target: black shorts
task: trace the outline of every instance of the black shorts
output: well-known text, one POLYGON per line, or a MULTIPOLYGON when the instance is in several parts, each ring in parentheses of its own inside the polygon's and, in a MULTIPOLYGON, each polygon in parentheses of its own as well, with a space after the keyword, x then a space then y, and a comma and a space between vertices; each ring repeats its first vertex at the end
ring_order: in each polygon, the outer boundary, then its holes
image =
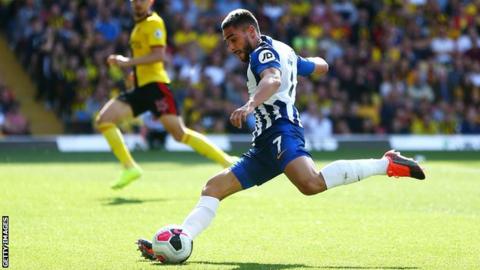
POLYGON ((138 116, 146 111, 151 111, 157 118, 164 114, 174 114, 179 115, 178 107, 172 93, 166 84, 158 82, 153 82, 133 89, 120 95, 117 99, 130 105, 133 111, 134 116, 138 116))

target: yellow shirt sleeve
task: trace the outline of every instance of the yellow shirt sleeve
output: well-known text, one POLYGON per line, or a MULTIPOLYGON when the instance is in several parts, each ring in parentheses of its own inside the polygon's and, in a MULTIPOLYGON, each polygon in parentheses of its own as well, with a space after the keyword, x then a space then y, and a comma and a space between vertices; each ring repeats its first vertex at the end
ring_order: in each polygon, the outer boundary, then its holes
POLYGON ((166 37, 167 35, 163 20, 154 20, 156 21, 151 21, 147 30, 147 34, 148 38, 147 42, 150 47, 155 46, 166 46, 166 37))

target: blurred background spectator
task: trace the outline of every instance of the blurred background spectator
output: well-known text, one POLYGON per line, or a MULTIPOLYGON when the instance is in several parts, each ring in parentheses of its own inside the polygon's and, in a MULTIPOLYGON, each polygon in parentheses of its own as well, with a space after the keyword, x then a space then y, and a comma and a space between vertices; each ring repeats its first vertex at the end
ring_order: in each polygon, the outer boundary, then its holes
MULTIPOLYGON (((457 0, 453 1, 435 0, 416 1, 318 0, 264 1, 242 0, 206 1, 190 0, 174 1, 156 0, 155 9, 165 20, 168 31, 168 48, 167 67, 173 81, 171 86, 181 104, 187 125, 204 132, 249 132, 255 122, 250 118, 246 129, 239 131, 230 125, 228 119, 230 113, 245 102, 248 97, 245 84, 245 66, 227 52, 224 46, 219 25, 226 14, 232 9, 242 7, 250 10, 257 16, 263 33, 290 44, 298 54, 305 56, 322 56, 330 63, 330 70, 327 76, 308 79, 299 78, 297 100, 307 132, 324 136, 332 134, 413 134, 457 133, 480 134, 480 1, 457 0)), ((0 6, 1 21, 11 46, 37 83, 36 99, 55 111, 65 124, 69 133, 93 133, 92 121, 102 104, 126 89, 123 80, 128 71, 106 66, 105 59, 111 53, 127 54, 129 47, 129 30, 134 26, 127 0, 97 0, 67 1, 32 0, 14 1, 2 0, 0 6)))
POLYGON ((19 108, 20 104, 16 99, 13 91, 5 85, 4 85, 2 80, 0 78, 0 137, 3 135, 26 135, 30 134, 30 130, 29 123, 25 116, 20 113, 19 108))

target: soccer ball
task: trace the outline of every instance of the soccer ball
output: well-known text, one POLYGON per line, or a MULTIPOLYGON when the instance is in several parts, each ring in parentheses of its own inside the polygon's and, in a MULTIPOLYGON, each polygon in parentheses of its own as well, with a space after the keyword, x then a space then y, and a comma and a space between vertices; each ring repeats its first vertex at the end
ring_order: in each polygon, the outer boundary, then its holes
POLYGON ((185 233, 183 231, 181 227, 177 225, 169 225, 160 229, 155 235, 152 241, 152 248, 155 255, 157 259, 163 263, 179 264, 185 262, 191 255, 193 246, 193 242, 191 238, 185 233))

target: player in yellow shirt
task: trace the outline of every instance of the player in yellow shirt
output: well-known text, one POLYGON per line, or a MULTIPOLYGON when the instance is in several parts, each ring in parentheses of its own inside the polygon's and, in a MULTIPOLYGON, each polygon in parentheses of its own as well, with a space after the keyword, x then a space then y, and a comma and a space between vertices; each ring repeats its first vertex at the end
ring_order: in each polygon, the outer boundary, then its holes
POLYGON ((168 86, 170 80, 164 66, 163 61, 165 56, 166 38, 166 32, 163 20, 151 9, 154 0, 130 0, 134 12, 135 26, 131 32, 130 41, 132 52, 132 58, 119 55, 110 55, 106 61, 111 65, 116 65, 120 67, 134 67, 134 88, 130 91, 121 95, 117 98, 109 101, 101 110, 96 120, 96 127, 105 137, 115 155, 125 168, 119 178, 111 187, 115 189, 120 189, 142 176, 142 170, 133 159, 124 142, 123 137, 116 124, 122 120, 136 116, 146 111, 151 111, 160 121, 175 140, 185 143, 201 154, 225 167, 231 166, 233 158, 214 145, 203 135, 186 127, 180 117, 176 102, 168 86))

